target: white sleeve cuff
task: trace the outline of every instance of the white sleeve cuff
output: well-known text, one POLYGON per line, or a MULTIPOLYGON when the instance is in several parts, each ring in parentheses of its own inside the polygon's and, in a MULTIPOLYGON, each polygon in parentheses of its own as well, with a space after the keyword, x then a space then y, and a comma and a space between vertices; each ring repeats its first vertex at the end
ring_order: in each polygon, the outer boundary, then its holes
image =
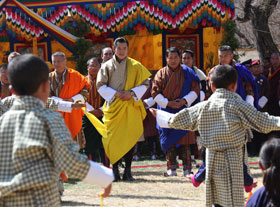
POLYGON ((105 85, 104 85, 100 87, 98 91, 99 93, 108 103, 113 99, 116 92, 117 91, 113 89, 109 87, 108 87, 105 85))
POLYGON ((201 90, 200 93, 200 101, 204 101, 205 97, 205 95, 204 91, 201 90))
POLYGON ((63 99, 55 96, 52 96, 51 99, 59 101, 63 101, 63 99))
POLYGON ((163 128, 170 128, 168 124, 169 120, 175 116, 175 114, 172 114, 161 110, 157 110, 157 114, 156 119, 159 126, 163 128))
POLYGON ((146 91, 147 89, 148 88, 144 85, 139 85, 141 86, 138 86, 134 88, 130 89, 133 90, 136 95, 136 97, 132 97, 136 100, 134 101, 139 101, 142 97, 146 91))
POLYGON ((187 95, 182 98, 185 99, 187 103, 188 108, 190 106, 191 106, 192 103, 196 100, 198 96, 196 92, 192 91, 190 91, 187 95))
POLYGON ((86 112, 93 111, 95 108, 87 102, 86 103, 86 112))
POLYGON ((80 94, 78 94, 72 97, 72 99, 74 100, 74 104, 75 103, 79 101, 84 104, 85 102, 84 97, 80 94))
POLYGON ((168 99, 163 96, 162 94, 158 94, 154 99, 154 100, 160 107, 165 108, 167 107, 168 103, 168 99))
POLYGON ((258 105, 261 107, 259 108, 263 108, 266 104, 268 101, 268 99, 264 96, 262 96, 259 100, 258 105))
POLYGON ((71 113, 72 111, 72 102, 65 101, 61 100, 62 101, 58 101, 58 109, 56 110, 63 112, 71 113))
POLYGON ((144 100, 145 104, 146 103, 148 107, 146 108, 150 108, 151 107, 156 103, 152 97, 149 98, 144 100))
POLYGON ((254 106, 254 97, 251 95, 247 95, 246 98, 246 102, 253 106, 254 106))
POLYGON ((88 172, 86 176, 82 181, 85 182, 92 184, 98 185, 99 186, 105 188, 110 184, 111 184, 114 179, 114 177, 113 173, 111 169, 100 165, 91 161, 89 161, 90 163, 90 167, 88 172))

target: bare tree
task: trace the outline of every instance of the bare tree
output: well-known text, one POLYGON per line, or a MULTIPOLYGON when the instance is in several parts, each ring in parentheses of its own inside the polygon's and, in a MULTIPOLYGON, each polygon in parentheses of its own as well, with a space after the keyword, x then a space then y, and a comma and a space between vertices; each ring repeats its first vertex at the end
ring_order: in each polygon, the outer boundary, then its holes
POLYGON ((250 21, 251 20, 254 36, 255 34, 257 50, 259 54, 260 59, 263 61, 265 57, 269 56, 274 52, 278 52, 278 49, 276 45, 273 40, 269 27, 268 22, 269 18, 273 12, 276 7, 279 0, 244 0, 245 2, 243 12, 244 10, 244 13, 243 18, 241 15, 237 16, 237 21, 244 22, 250 21))

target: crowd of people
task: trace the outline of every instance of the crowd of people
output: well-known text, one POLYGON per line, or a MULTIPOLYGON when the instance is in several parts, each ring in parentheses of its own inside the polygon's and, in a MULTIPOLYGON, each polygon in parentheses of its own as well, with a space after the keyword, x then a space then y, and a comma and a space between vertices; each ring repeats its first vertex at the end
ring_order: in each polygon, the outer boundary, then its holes
POLYGON ((52 53, 52 65, 54 69, 51 73, 46 63, 32 54, 22 55, 13 51, 8 58, 8 64, 0 67, 1 76, 0 131, 1 140, 0 177, 0 206, 60 206, 59 199, 64 192, 63 183, 68 177, 99 185, 104 188, 103 197, 109 196, 111 189, 111 182, 126 181, 135 181, 131 171, 132 161, 140 158, 141 147, 144 140, 148 142, 151 159, 157 159, 157 140, 166 157, 167 169, 162 175, 167 176, 177 176, 178 159, 182 159, 183 173, 197 188, 204 180, 206 184, 206 206, 244 206, 243 188, 249 193, 256 185, 248 167, 248 154, 257 155, 265 141, 261 154, 260 165, 264 173, 264 187, 248 201, 247 206, 253 206, 257 202, 261 206, 279 206, 280 189, 273 181, 279 176, 279 139, 273 139, 266 142, 271 137, 280 137, 280 94, 280 53, 274 53, 262 64, 259 59, 236 64, 231 46, 224 45, 218 49, 219 65, 213 67, 207 75, 200 69, 194 65, 195 52, 187 49, 182 51, 175 47, 168 48, 166 52, 166 66, 152 74, 140 62, 128 57, 129 43, 124 37, 115 39, 113 48, 107 47, 102 49, 100 62, 98 57, 92 57, 87 62, 87 72, 86 77, 77 71, 68 67, 65 54, 61 52, 52 53), (193 175, 192 164, 198 156, 199 150, 203 161, 197 173, 193 175), (122 176, 119 169, 124 161, 124 172, 122 176), (99 157, 103 165, 95 164, 99 157), (99 125, 105 129, 102 133, 99 125), (85 112, 96 119, 91 119, 85 112))

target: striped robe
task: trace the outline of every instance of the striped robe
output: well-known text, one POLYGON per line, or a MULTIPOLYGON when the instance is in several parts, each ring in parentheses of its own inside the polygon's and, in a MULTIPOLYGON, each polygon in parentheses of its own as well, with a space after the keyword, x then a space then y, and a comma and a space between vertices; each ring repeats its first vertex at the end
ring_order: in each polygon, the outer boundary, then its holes
MULTIPOLYGON (((180 95, 185 81, 184 72, 181 65, 179 65, 174 71, 167 66, 158 71, 154 79, 152 89, 152 97, 154 98, 160 93, 166 98, 170 101, 178 99, 180 95)), ((196 143, 196 139, 195 132, 190 132, 190 131, 178 141, 177 144, 186 145, 194 144, 196 143)), ((198 95, 200 91, 199 82, 199 81, 194 80, 191 83, 190 91, 195 91, 198 95)))

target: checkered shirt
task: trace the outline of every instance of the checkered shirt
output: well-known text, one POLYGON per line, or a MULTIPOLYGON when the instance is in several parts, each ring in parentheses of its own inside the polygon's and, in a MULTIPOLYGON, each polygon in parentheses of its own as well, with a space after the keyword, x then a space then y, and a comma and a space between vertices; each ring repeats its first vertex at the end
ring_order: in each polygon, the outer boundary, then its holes
POLYGON ((212 204, 217 204, 229 207, 231 206, 238 207, 244 206, 243 183, 243 163, 246 157, 244 147, 246 142, 244 129, 250 128, 263 133, 267 133, 273 130, 280 130, 280 117, 271 116, 267 113, 262 113, 256 110, 254 107, 242 100, 240 96, 225 89, 217 89, 215 93, 206 101, 199 103, 194 106, 181 111, 173 118, 169 122, 170 127, 177 129, 191 130, 194 131, 198 129, 201 135, 200 144, 207 148, 206 155, 206 206, 212 206, 212 204))
POLYGON ((53 206, 60 206, 59 194, 57 184, 57 177, 60 172, 66 172, 70 178, 83 179, 86 175, 89 169, 89 162, 87 157, 78 153, 79 147, 72 139, 67 127, 65 125, 62 116, 58 113, 44 108, 40 100, 31 96, 19 96, 14 101, 13 107, 0 118, 0 178, 0 206, 53 206))
POLYGON ((8 109, 8 108, 2 104, 1 99, 0 101, 0 118, 8 109))
MULTIPOLYGON (((59 101, 51 98, 48 98, 46 104, 45 103, 45 108, 48 108, 53 110, 56 111, 58 110, 58 107, 59 101)), ((9 108, 11 108, 15 99, 16 99, 16 96, 9 96, 5 98, 2 101, 3 105, 9 108)))

